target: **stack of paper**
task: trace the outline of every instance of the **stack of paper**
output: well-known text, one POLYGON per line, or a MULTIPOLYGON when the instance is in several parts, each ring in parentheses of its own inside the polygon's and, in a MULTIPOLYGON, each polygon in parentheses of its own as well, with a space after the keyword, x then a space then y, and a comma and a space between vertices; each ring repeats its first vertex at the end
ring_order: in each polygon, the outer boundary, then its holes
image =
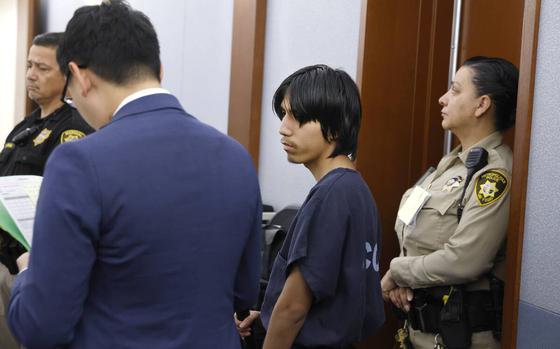
POLYGON ((7 232, 23 245, 28 251, 31 248, 33 229, 36 207, 40 186, 43 178, 39 176, 7 176, 5 177, 0 177, 0 227, 7 232))

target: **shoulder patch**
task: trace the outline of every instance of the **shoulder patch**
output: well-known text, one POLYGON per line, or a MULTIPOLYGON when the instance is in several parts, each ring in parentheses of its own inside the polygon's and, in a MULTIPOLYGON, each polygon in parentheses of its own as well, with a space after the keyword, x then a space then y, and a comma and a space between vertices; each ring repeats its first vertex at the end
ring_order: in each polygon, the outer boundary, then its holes
POLYGON ((10 149, 14 148, 14 143, 10 142, 7 142, 4 147, 6 149, 10 149))
POLYGON ((82 138, 85 137, 85 133, 81 131, 73 129, 71 129, 63 132, 60 137, 60 144, 64 143, 74 141, 82 138))
POLYGON ((475 192, 476 198, 480 206, 487 206, 497 201, 502 198, 509 188, 509 182, 506 175, 502 171, 493 169, 486 171, 480 175, 477 179, 474 190, 475 192))

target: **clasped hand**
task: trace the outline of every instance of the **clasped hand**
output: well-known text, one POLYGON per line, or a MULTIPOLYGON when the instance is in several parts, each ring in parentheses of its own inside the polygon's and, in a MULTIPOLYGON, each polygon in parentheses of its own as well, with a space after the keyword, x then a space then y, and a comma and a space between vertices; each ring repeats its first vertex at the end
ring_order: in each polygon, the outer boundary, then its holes
POLYGON ((413 298, 413 292, 411 288, 407 287, 399 287, 393 279, 391 275, 390 269, 384 276, 381 281, 381 286, 383 299, 387 302, 390 302, 398 308, 406 312, 410 311, 410 303, 413 298))

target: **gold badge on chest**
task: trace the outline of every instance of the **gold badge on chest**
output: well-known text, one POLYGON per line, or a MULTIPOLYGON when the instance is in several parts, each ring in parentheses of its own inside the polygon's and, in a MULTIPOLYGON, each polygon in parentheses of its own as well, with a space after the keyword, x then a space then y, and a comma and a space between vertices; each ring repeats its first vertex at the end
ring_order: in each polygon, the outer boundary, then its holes
POLYGON ((463 181, 463 180, 462 176, 457 176, 448 180, 445 184, 442 189, 442 191, 446 192, 450 192, 454 190, 456 188, 460 187, 460 185, 463 181))
POLYGON ((48 139, 52 131, 48 129, 45 128, 40 132, 38 136, 33 139, 34 146, 37 146, 41 144, 47 139, 48 139))

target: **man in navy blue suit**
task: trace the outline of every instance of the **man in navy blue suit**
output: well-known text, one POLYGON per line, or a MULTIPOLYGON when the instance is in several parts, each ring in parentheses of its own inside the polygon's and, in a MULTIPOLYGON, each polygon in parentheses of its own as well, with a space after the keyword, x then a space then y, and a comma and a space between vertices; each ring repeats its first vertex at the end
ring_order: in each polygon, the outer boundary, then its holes
POLYGON ((31 253, 19 257, 20 272, 14 284, 9 311, 9 324, 16 337, 28 348, 238 348, 240 343, 233 319, 234 309, 247 308, 255 301, 258 289, 261 206, 257 177, 250 157, 241 145, 186 113, 176 98, 160 87, 159 43, 153 27, 146 15, 132 9, 125 3, 114 1, 78 9, 68 24, 57 58, 67 78, 68 95, 84 117, 98 132, 79 141, 62 145, 53 152, 46 167, 38 205, 31 253))

